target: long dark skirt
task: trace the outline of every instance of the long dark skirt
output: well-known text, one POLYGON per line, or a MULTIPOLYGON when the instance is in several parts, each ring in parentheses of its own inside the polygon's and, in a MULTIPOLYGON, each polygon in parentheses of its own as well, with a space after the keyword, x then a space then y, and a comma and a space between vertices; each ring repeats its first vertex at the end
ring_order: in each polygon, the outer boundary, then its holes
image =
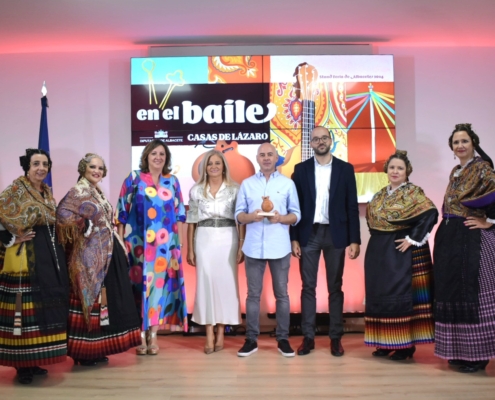
POLYGON ((387 349, 403 349, 419 344, 430 343, 434 342, 434 327, 431 292, 432 280, 432 263, 428 243, 420 247, 411 246, 406 252, 402 253, 395 249, 396 245, 395 240, 406 237, 404 231, 387 234, 372 234, 366 251, 365 262, 365 278, 366 296, 365 321, 365 345, 387 349))
MULTIPOLYGON (((47 226, 35 226, 36 236, 32 241, 26 242, 24 252, 26 256, 22 261, 20 256, 9 257, 0 274, 0 365, 10 366, 18 368, 47 365, 66 361, 67 344, 66 326, 67 322, 69 283, 63 248, 56 242, 57 257, 56 257, 47 226), (21 335, 13 335, 16 299, 17 292, 22 292, 22 307, 21 318, 22 322, 21 335)), ((11 255, 15 255, 20 245, 15 245, 7 250, 11 255)))
POLYGON ((435 316, 436 320, 435 355, 444 359, 460 359, 470 361, 486 360, 495 357, 495 229, 485 230, 481 229, 471 230, 464 226, 464 219, 458 218, 452 218, 447 225, 445 218, 441 223, 435 238, 434 267, 436 295, 435 316))
POLYGON ((70 301, 68 339, 68 355, 73 358, 83 360, 94 359, 126 351, 141 344, 140 331, 140 320, 134 302, 131 285, 128 279, 127 261, 125 253, 122 247, 115 238, 112 259, 104 283, 107 291, 109 326, 100 326, 100 304, 97 299, 93 307, 90 317, 90 330, 85 322, 81 302, 75 294, 71 292, 70 301))

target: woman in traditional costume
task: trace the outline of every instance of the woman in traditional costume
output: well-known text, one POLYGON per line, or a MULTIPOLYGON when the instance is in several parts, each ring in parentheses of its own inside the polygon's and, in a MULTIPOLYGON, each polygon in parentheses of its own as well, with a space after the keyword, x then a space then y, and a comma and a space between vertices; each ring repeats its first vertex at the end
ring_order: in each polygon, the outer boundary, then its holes
POLYGON ((154 140, 145 146, 141 157, 140 170, 132 171, 123 184, 117 206, 118 232, 125 239, 131 268, 130 275, 138 306, 141 311, 142 321, 141 345, 136 348, 137 355, 156 355, 159 350, 157 342, 157 331, 161 329, 175 331, 187 331, 188 321, 181 253, 182 241, 182 225, 186 218, 180 185, 177 177, 171 174, 171 155, 168 146, 160 140, 154 140))
POLYGON ((140 344, 140 321, 134 302, 131 285, 128 278, 128 263, 124 246, 119 236, 114 233, 113 210, 98 183, 106 176, 107 170, 102 157, 89 152, 78 164, 79 179, 77 183, 60 202, 57 211, 57 231, 61 242, 66 245, 66 249, 71 286, 68 332, 68 355, 74 359, 74 363, 89 366, 108 361, 106 356, 123 352, 140 344))
POLYGON ((384 357, 394 352, 389 358, 396 361, 412 358, 417 344, 433 343, 434 339, 434 325, 431 289, 432 283, 432 263, 428 240, 431 231, 437 221, 438 213, 433 203, 425 195, 421 188, 409 182, 408 178, 412 171, 412 167, 406 152, 397 150, 385 164, 384 169, 388 176, 390 184, 375 194, 368 206, 366 216, 371 235, 365 257, 365 285, 366 293, 365 324, 365 345, 378 348, 371 355, 378 357, 384 357))
POLYGON ((245 225, 240 225, 238 233, 234 216, 236 200, 239 187, 230 177, 228 165, 223 154, 215 149, 205 154, 200 167, 200 180, 190 189, 189 210, 187 214, 188 232, 188 263, 196 268, 196 293, 192 321, 206 327, 206 341, 204 349, 206 355, 223 349, 225 325, 239 325, 241 321, 238 282, 238 263, 243 261, 242 244, 245 234, 245 225), (216 325, 217 330, 215 339, 214 329, 216 325))
POLYGON ((0 365, 16 367, 19 382, 25 384, 31 383, 34 375, 45 375, 48 371, 39 366, 65 362, 67 349, 66 339, 69 287, 64 251, 56 236, 55 227, 56 204, 50 188, 43 181, 51 169, 52 163, 48 153, 38 149, 27 149, 26 154, 19 159, 25 175, 18 178, 0 194, 0 240, 6 248, 3 263, 0 268, 0 365))
POLYGON ((486 367, 490 359, 495 357, 495 230, 492 225, 495 221, 495 176, 492 160, 481 150, 479 137, 472 129, 470 124, 457 124, 449 139, 449 145, 460 162, 451 172, 443 204, 443 219, 436 234, 434 251, 435 299, 435 355, 448 361, 450 365, 459 366, 460 372, 475 372, 486 367), (475 151, 481 156, 476 156, 475 151))

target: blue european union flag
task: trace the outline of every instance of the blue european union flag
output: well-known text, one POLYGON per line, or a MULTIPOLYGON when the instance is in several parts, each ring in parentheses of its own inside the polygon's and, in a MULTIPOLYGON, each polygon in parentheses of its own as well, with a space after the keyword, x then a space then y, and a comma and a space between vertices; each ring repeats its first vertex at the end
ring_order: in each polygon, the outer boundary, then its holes
MULTIPOLYGON (((47 113, 48 101, 46 96, 41 97, 41 103, 42 107, 40 124, 39 137, 38 148, 44 150, 49 153, 50 152, 49 145, 49 139, 47 117, 47 113)), ((52 188, 52 182, 51 171, 44 180, 47 185, 52 188)))

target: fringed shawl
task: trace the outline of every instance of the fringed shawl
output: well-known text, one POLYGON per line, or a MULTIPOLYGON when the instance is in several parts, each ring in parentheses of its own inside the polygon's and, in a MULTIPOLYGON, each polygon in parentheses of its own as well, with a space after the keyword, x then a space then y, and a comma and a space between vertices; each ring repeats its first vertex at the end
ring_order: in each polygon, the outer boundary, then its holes
POLYGON ((56 204, 49 187, 43 183, 41 185, 43 195, 34 188, 28 178, 22 176, 18 178, 0 194, 0 223, 11 233, 17 236, 23 236, 35 226, 41 225, 55 225, 55 218, 56 204))
POLYGON ((475 157, 472 162, 465 166, 464 170, 456 178, 455 173, 461 168, 457 166, 451 171, 449 182, 444 199, 443 210, 444 214, 462 217, 474 216, 477 217, 484 217, 486 212, 482 209, 495 202, 495 172, 488 163, 479 157, 475 157))
POLYGON ((428 211, 436 208, 432 201, 426 197, 422 189, 412 183, 408 183, 395 190, 392 194, 388 195, 386 187, 377 192, 367 207, 366 218, 370 229, 382 231, 391 232, 409 228, 408 220, 409 221, 428 211))
MULTIPOLYGON (((23 236, 33 229, 36 233, 35 239, 25 242, 31 295, 30 299, 36 320, 41 332, 46 335, 66 331, 68 308, 68 281, 67 277, 65 259, 62 249, 54 242, 55 246, 51 243, 53 232, 52 227, 55 223, 56 204, 50 188, 45 184, 41 184, 42 194, 32 185, 28 178, 22 176, 16 180, 0 194, 0 223, 11 233, 17 236, 23 236)), ((1 260, 0 270, 2 269, 4 260, 1 260)))
POLYGON ((112 208, 100 189, 93 186, 83 177, 78 182, 67 194, 60 203, 57 210, 57 232, 61 242, 65 245, 68 252, 68 262, 69 274, 73 290, 81 301, 85 320, 89 330, 90 314, 95 301, 99 295, 111 260, 113 247, 113 237, 112 208), (88 237, 83 236, 87 229, 85 221, 91 221, 92 228, 88 237))

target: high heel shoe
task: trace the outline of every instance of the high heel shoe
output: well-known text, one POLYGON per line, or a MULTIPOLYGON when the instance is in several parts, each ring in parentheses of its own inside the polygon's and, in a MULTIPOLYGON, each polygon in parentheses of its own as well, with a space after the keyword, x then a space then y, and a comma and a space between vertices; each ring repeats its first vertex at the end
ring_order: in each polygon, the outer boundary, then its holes
POLYGON ((460 367, 459 366, 459 371, 463 373, 473 373, 478 371, 479 370, 485 370, 485 369, 489 362, 489 360, 481 360, 483 361, 469 362, 465 362, 465 364, 460 367))
POLYGON ((205 333, 206 335, 206 341, 204 347, 204 353, 208 355, 208 354, 212 354, 215 350, 216 351, 214 326, 210 325, 208 325, 207 324, 205 333))
POLYGON ((219 345, 215 345, 214 347, 214 351, 216 352, 220 352, 219 351, 223 350, 224 346, 223 344, 219 345))
POLYGON ((104 356, 102 357, 100 357, 93 360, 97 363, 105 363, 109 361, 108 357, 104 356))
POLYGON ((154 332, 150 330, 149 329, 148 335, 148 339, 147 354, 150 355, 157 355, 159 351, 159 348, 157 344, 151 344, 152 340, 157 338, 157 333, 156 331, 154 332))
POLYGON ((396 350, 389 358, 390 359, 394 361, 400 361, 405 360, 409 358, 413 358, 413 355, 416 349, 415 346, 413 346, 409 348, 396 350))
POLYGON ((82 366, 96 366, 97 364, 97 362, 93 359, 88 359, 84 360, 78 359, 74 359, 74 365, 78 365, 78 364, 82 366))
POLYGON ((224 340, 223 336, 221 341, 219 341, 217 340, 214 346, 214 351, 217 352, 223 350, 224 346, 224 340))
POLYGON ((137 356, 138 355, 146 355, 147 353, 147 349, 146 333, 145 331, 141 331, 141 336, 142 344, 140 345, 135 348, 137 356), (143 342, 146 343, 146 344, 143 344, 143 342))
POLYGON ((376 351, 372 352, 372 356, 379 357, 384 357, 388 355, 395 350, 390 349, 387 349, 377 348, 376 351))

